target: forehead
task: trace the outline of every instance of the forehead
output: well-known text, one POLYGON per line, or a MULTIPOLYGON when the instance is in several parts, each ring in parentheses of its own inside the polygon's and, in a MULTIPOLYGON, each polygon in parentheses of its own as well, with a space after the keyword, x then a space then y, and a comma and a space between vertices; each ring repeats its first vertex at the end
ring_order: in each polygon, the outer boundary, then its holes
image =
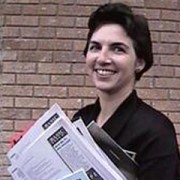
POLYGON ((132 43, 132 40, 131 39, 127 34, 123 27, 118 24, 106 24, 99 26, 94 32, 92 35, 92 36, 90 41, 107 42, 105 43, 118 42, 123 42, 127 44, 132 43))

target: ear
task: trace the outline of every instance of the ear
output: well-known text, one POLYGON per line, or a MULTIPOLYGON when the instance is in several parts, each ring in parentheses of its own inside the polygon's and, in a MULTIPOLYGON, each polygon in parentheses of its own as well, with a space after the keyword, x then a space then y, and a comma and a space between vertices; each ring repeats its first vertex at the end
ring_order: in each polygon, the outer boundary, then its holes
POLYGON ((135 67, 136 65, 135 70, 136 73, 140 72, 144 69, 145 65, 145 63, 144 59, 141 59, 137 58, 136 64, 135 67))

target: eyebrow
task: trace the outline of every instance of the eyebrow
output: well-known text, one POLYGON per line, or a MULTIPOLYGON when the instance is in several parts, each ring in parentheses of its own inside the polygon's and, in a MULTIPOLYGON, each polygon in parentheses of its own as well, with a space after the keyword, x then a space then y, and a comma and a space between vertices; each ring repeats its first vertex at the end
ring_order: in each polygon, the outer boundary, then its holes
MULTIPOLYGON (((109 46, 123 46, 124 48, 129 49, 129 46, 127 44, 120 42, 113 42, 109 44, 111 45, 109 46)), ((90 44, 98 44, 96 45, 101 44, 100 42, 96 41, 90 41, 89 45, 90 44)))
POLYGON ((120 42, 115 42, 110 44, 112 45, 110 46, 122 46, 126 49, 129 49, 129 46, 127 44, 120 42))

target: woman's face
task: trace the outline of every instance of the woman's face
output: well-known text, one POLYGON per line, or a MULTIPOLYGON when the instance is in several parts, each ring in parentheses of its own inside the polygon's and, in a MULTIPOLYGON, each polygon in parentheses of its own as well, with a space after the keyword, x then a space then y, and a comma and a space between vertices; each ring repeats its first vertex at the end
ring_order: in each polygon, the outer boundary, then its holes
POLYGON ((143 67, 142 61, 138 60, 135 53, 132 40, 127 36, 126 32, 120 25, 116 24, 105 24, 98 28, 93 34, 90 41, 86 57, 86 63, 88 71, 97 89, 104 92, 118 92, 125 88, 126 89, 133 88, 135 81, 135 69, 143 67))

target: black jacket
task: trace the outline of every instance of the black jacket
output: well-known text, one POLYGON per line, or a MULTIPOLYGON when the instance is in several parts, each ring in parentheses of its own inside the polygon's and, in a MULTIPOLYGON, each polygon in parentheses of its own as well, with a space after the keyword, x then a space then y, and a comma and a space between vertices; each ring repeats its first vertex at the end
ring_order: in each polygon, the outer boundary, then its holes
MULTIPOLYGON (((154 109, 145 103, 137 97, 136 91, 133 91, 129 97, 121 104, 115 112, 102 127, 121 147, 127 150, 133 151, 137 153, 136 160, 138 162, 140 169, 139 167, 138 180, 180 180, 180 159, 177 141, 174 127, 170 120, 164 115, 158 111, 154 109)), ((73 117, 73 121, 81 117, 87 126, 93 119, 95 122, 100 111, 100 105, 98 99, 94 104, 89 105, 79 110, 73 117)))

